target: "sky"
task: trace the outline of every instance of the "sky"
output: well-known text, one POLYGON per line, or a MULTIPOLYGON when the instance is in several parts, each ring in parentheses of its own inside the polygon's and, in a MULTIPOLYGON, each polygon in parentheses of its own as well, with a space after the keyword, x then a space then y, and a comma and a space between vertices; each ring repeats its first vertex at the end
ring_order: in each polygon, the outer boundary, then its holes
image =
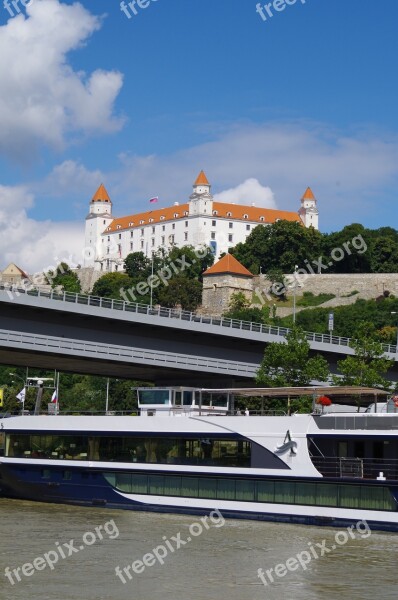
POLYGON ((336 231, 355 221, 372 228, 397 225, 398 143, 397 0, 289 0, 274 0, 279 12, 268 0, 143 0, 122 12, 119 0, 72 1, 32 0, 25 9, 20 1, 6 5, 0 0, 0 216, 2 225, 0 270, 12 261, 30 273, 47 268, 63 258, 74 264, 82 262, 84 223, 91 198, 102 181, 112 198, 115 217, 149 209, 148 199, 159 195, 159 207, 187 201, 197 174, 204 168, 216 199, 296 211, 306 187, 310 185, 317 199, 322 232, 336 231))

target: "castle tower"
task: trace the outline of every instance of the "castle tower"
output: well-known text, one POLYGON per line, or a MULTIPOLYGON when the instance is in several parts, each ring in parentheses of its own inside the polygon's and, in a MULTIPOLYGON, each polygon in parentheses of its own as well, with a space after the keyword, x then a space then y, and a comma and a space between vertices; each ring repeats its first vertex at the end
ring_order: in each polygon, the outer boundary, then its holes
POLYGON ((189 206, 189 216, 206 215, 212 215, 213 201, 213 197, 210 192, 211 186, 203 170, 202 170, 198 176, 193 186, 193 192, 190 197, 189 206))
POLYGON ((89 213, 86 218, 85 231, 84 267, 95 267, 95 261, 99 258, 102 253, 101 244, 101 235, 113 220, 112 211, 112 203, 107 191, 103 184, 101 184, 94 195, 90 203, 89 209, 89 213))
POLYGON ((318 230, 318 220, 319 214, 317 206, 317 202, 315 197, 310 187, 308 187, 305 192, 301 200, 301 206, 298 212, 301 219, 306 227, 313 227, 318 230))

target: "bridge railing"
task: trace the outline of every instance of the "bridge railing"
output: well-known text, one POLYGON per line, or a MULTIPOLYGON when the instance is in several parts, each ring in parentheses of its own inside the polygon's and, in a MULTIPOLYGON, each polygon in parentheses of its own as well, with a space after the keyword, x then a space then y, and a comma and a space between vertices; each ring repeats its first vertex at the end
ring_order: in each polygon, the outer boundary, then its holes
MULTIPOLYGON (((7 291, 10 297, 24 294, 70 303, 146 315, 205 324, 218 327, 261 333, 284 338, 291 329, 283 327, 221 317, 215 317, 202 315, 180 309, 162 307, 158 305, 154 306, 82 294, 46 289, 12 286, 0 282, 0 290, 7 291)), ((306 337, 309 342, 315 342, 347 347, 351 345, 350 338, 312 332, 305 332, 306 337)), ((383 348, 386 353, 394 354, 398 352, 398 345, 383 344, 383 348)))

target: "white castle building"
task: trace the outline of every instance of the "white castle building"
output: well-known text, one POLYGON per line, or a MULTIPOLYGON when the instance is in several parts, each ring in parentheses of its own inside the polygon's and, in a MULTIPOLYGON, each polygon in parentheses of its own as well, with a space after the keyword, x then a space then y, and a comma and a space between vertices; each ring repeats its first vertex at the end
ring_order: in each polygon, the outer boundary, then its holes
POLYGON ((156 208, 156 203, 153 209, 139 214, 116 218, 112 214, 112 201, 102 183, 91 200, 89 213, 86 217, 84 267, 93 267, 97 270, 108 271, 123 270, 124 259, 131 252, 142 252, 149 257, 161 248, 168 250, 174 245, 180 247, 185 245, 200 246, 209 246, 217 257, 240 242, 244 242, 252 230, 259 225, 268 225, 279 220, 285 220, 302 223, 304 226, 318 228, 318 212, 316 200, 309 187, 303 195, 298 213, 257 207, 253 205, 241 205, 214 201, 211 192, 211 184, 202 170, 193 186, 193 192, 187 203, 181 204, 177 201, 172 207, 156 208))

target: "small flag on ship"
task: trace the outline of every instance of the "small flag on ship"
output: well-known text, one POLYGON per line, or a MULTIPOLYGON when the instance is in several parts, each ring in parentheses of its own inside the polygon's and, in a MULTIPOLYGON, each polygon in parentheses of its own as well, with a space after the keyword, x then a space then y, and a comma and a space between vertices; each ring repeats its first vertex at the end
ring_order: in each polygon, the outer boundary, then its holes
POLYGON ((16 397, 19 401, 19 402, 23 403, 25 400, 26 391, 25 388, 23 388, 16 397))
POLYGON ((57 394, 57 390, 54 390, 51 400, 52 403, 57 403, 58 401, 57 394))

